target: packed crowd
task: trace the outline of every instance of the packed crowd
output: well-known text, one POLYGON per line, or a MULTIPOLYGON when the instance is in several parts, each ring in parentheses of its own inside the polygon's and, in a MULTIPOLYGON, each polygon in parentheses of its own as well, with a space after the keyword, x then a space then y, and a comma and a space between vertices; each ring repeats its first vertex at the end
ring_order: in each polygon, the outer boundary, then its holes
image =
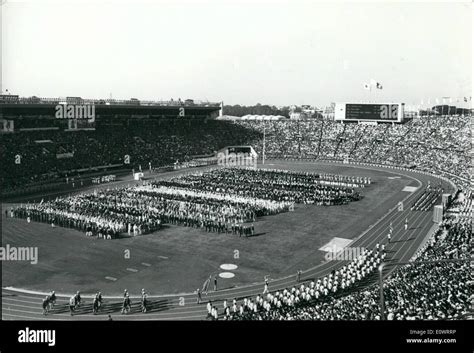
MULTIPOLYGON (((328 119, 319 119, 292 121, 241 121, 237 123, 244 127, 256 130, 262 134, 265 126, 266 134, 265 148, 267 157, 284 158, 310 158, 344 160, 410 166, 451 177, 460 177, 466 180, 470 178, 469 173, 470 160, 469 155, 471 140, 470 116, 425 116, 418 119, 414 119, 402 124, 382 124, 376 125, 344 124, 328 119)), ((263 149, 263 142, 260 136, 250 143, 260 155, 263 149)), ((467 183, 459 182, 459 186, 466 187, 467 183)))
POLYGON ((268 157, 312 158, 346 160, 411 166, 428 171, 436 171, 446 176, 455 176, 469 180, 470 116, 425 116, 400 124, 363 125, 355 124, 342 124, 329 119, 262 121, 224 121, 195 119, 179 120, 116 118, 98 119, 94 131, 64 132, 60 129, 44 131, 39 130, 3 135, 1 157, 5 164, 1 177, 4 192, 21 188, 33 183, 61 180, 66 175, 79 178, 84 170, 107 166, 116 166, 128 169, 151 166, 155 168, 172 164, 178 160, 185 163, 193 160, 193 156, 213 154, 221 148, 231 145, 253 145, 260 155, 263 149, 263 130, 266 129, 266 153, 268 157), (124 155, 130 156, 130 164, 124 163, 124 155), (63 158, 57 158, 62 154, 71 154, 63 158), (21 157, 21 162, 17 163, 16 155, 21 157))
MULTIPOLYGON (((61 128, 49 130, 15 131, 15 133, 2 135, 0 155, 4 167, 0 173, 3 193, 24 188, 29 185, 60 180, 65 180, 66 176, 79 178, 92 170, 106 166, 109 171, 118 169, 137 170, 140 165, 145 169, 171 165, 178 161, 182 163, 191 162, 195 156, 212 154, 219 149, 232 144, 236 145, 245 143, 249 138, 253 139, 259 133, 225 121, 194 119, 179 120, 175 119, 137 119, 132 117, 97 119, 95 129, 64 132, 61 128), (125 156, 129 157, 127 162, 125 156)), ((57 124, 56 119, 42 119, 38 116, 38 120, 46 120, 46 126, 57 124)))

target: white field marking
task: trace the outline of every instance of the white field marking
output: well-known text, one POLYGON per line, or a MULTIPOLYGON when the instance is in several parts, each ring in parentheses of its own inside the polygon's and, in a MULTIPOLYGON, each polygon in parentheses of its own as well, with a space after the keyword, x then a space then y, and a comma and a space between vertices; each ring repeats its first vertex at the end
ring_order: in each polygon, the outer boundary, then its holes
POLYGON ((118 278, 107 276, 106 275, 105 279, 113 281, 116 281, 117 279, 118 278))
POLYGON ((221 272, 220 274, 219 272, 219 277, 227 279, 235 277, 235 274, 231 272, 221 272))
POLYGON ((135 272, 134 273, 138 272, 138 270, 133 268, 127 268, 126 270, 131 272, 135 272))
POLYGON ((352 239, 349 239, 337 237, 333 237, 331 240, 320 248, 319 249, 320 251, 329 252, 333 252, 335 248, 338 251, 344 249, 346 246, 352 242, 352 239))
POLYGON ((414 192, 419 189, 417 188, 419 187, 407 186, 405 187, 404 187, 402 191, 407 192, 413 193, 414 192))
POLYGON ((151 264, 147 263, 143 263, 145 262, 141 263, 142 265, 147 267, 151 267, 151 264))
POLYGON ((234 264, 224 264, 220 265, 220 267, 222 270, 230 271, 228 270, 234 270, 238 268, 238 266, 234 264))
POLYGON ((392 180, 393 179, 401 179, 401 177, 400 176, 396 176, 394 177, 389 177, 387 178, 392 180))
POLYGON ((168 257, 164 256, 158 256, 158 258, 164 259, 168 259, 168 257))

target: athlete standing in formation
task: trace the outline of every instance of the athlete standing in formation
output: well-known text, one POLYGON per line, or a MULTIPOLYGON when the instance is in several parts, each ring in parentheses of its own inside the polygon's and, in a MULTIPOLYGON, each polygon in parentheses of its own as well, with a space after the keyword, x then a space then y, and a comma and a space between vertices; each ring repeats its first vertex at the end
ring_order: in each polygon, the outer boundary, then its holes
POLYGON ((97 314, 102 304, 102 297, 101 292, 97 292, 95 296, 93 302, 93 313, 96 314, 97 314))
POLYGON ((142 289, 141 310, 144 314, 145 313, 148 311, 148 306, 147 295, 145 291, 145 289, 142 289))

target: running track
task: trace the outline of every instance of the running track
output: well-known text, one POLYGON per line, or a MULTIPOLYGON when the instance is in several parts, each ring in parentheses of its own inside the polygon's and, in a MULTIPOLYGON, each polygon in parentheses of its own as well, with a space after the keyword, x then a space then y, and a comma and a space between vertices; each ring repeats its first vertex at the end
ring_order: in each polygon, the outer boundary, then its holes
MULTIPOLYGON (((57 301, 53 310, 46 317, 42 313, 42 300, 47 293, 25 291, 8 288, 2 288, 2 320, 47 320, 51 321, 60 320, 107 320, 107 314, 112 315, 113 320, 205 320, 207 315, 206 304, 209 299, 218 307, 220 314, 223 310, 222 301, 226 298, 229 304, 234 297, 238 300, 247 297, 254 297, 263 291, 263 282, 215 292, 210 291, 208 295, 202 294, 203 303, 197 304, 197 295, 193 293, 178 295, 149 296, 151 309, 145 315, 139 311, 140 301, 138 296, 131 296, 132 304, 132 311, 124 316, 120 314, 122 302, 122 297, 112 297, 104 296, 103 305, 98 315, 92 315, 92 295, 82 295, 83 304, 77 311, 74 316, 70 315, 68 307, 68 299, 72 294, 57 294, 57 301)), ((383 217, 352 242, 349 246, 354 247, 374 248, 377 243, 386 244, 388 264, 392 261, 408 261, 419 248, 433 225, 432 219, 433 211, 410 211, 411 204, 423 191, 429 179, 434 186, 440 181, 436 178, 425 174, 410 171, 358 165, 355 167, 387 171, 397 175, 404 175, 416 181, 419 187, 417 191, 407 194, 404 204, 404 211, 398 211, 396 205, 383 217), (393 225, 393 232, 391 244, 387 244, 387 231, 391 221, 393 225), (404 225, 406 217, 409 221, 409 229, 405 232, 404 225)), ((333 270, 343 266, 347 262, 339 261, 329 261, 303 272, 301 276, 301 282, 323 277, 333 270)), ((293 286, 296 282, 296 276, 293 275, 269 281, 269 290, 273 291, 293 286)), ((392 272, 397 266, 387 265, 384 271, 384 277, 392 272)), ((452 186, 443 181, 443 189, 453 191, 452 186)))

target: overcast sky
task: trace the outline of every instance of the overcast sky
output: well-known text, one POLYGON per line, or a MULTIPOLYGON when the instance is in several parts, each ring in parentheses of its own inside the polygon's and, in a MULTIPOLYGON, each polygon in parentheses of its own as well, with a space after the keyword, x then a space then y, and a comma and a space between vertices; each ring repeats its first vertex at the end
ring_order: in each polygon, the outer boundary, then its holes
POLYGON ((87 98, 116 98, 163 99, 193 98, 197 100, 223 101, 227 104, 299 104, 326 105, 334 101, 357 101, 371 99, 417 103, 447 96, 455 98, 471 96, 472 18, 471 3, 330 3, 256 2, 188 2, 180 1, 152 3, 111 2, 75 3, 16 2, 8 0, 2 7, 2 89, 21 96, 59 97, 80 96, 87 98), (363 84, 373 78, 380 82, 384 89, 370 92, 363 89, 363 84))

